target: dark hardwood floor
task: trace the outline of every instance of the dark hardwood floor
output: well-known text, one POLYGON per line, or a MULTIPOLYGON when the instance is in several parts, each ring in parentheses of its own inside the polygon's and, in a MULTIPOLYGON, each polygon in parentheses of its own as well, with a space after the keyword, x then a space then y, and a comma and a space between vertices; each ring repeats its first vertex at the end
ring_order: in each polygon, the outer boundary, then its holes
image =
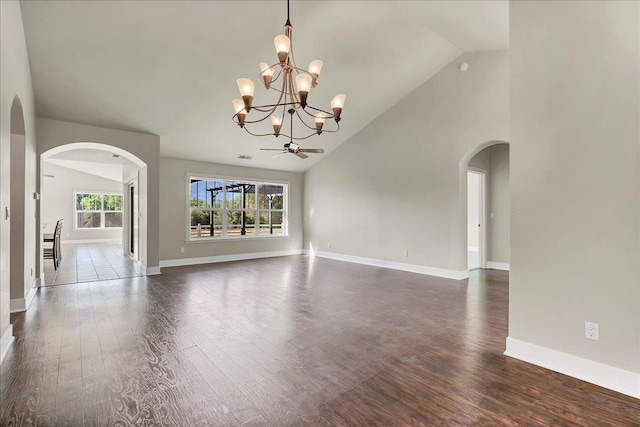
POLYGON ((15 321, 16 340, 0 370, 0 425, 135 426, 438 426, 473 425, 482 426, 640 426, 640 401, 502 355, 507 332, 508 274, 497 271, 477 271, 469 281, 456 281, 305 256, 279 258, 189 267, 164 268, 163 275, 41 288, 29 310, 15 321))

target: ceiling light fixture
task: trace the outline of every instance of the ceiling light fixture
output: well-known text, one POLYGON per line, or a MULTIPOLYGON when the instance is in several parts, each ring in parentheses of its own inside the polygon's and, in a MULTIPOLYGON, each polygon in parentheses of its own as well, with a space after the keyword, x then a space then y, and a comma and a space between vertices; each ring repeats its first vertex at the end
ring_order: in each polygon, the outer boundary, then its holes
POLYGON ((272 89, 279 94, 276 102, 272 104, 258 105, 253 105, 254 93, 254 84, 250 79, 244 78, 237 79, 237 83, 242 99, 236 99, 232 101, 234 112, 233 121, 253 136, 276 136, 283 135, 292 141, 306 139, 314 135, 319 135, 324 132, 337 132, 346 95, 342 94, 336 95, 330 102, 332 113, 309 105, 308 100, 311 89, 316 87, 323 64, 321 60, 315 60, 310 63, 308 70, 300 68, 295 63, 292 38, 292 27, 289 17, 289 0, 287 0, 287 20, 284 26, 284 35, 279 35, 273 39, 279 61, 271 66, 263 62, 259 63, 260 71, 258 79, 267 90, 272 89), (249 129, 250 125, 261 122, 271 117, 273 132, 263 133, 257 133, 249 129), (294 116, 298 117, 298 122, 310 130, 298 136, 293 136, 293 126, 294 116), (281 133, 287 113, 289 117, 289 134, 281 133), (336 124, 335 129, 325 129, 324 124, 327 119, 333 119, 336 124), (248 120, 248 114, 254 110, 258 113, 256 119, 248 120), (280 79, 279 89, 273 86, 280 79))

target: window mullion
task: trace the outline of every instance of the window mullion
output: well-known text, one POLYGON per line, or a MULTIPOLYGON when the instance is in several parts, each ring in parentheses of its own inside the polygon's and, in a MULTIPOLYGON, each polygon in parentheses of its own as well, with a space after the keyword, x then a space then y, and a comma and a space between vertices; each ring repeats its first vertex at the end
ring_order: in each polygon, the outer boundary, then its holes
POLYGON ((227 182, 226 180, 222 180, 223 195, 222 202, 222 229, 221 236, 223 237, 227 237, 227 226, 228 222, 227 213, 227 197, 226 190, 227 182))

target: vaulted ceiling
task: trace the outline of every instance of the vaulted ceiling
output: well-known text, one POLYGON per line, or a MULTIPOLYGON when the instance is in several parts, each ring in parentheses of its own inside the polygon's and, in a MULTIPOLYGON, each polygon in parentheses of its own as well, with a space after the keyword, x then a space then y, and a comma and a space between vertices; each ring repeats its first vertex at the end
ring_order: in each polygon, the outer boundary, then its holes
MULTIPOLYGON (((238 97, 235 79, 241 77, 257 78, 259 62, 276 63, 272 39, 281 32, 286 16, 286 1, 22 1, 21 6, 38 114, 43 117, 156 134, 161 136, 161 156, 303 172, 325 155, 313 155, 304 161, 294 156, 271 157, 272 153, 262 152, 258 148, 280 148, 285 141, 281 138, 257 138, 249 136, 232 122, 231 100, 238 97), (252 160, 239 160, 238 154, 254 156, 252 160)), ((323 148, 329 153, 463 52, 508 48, 508 1, 299 1, 290 3, 296 61, 303 67, 315 59, 323 59, 324 65, 318 87, 310 93, 310 103, 329 109, 329 100, 337 93, 347 94, 340 132, 312 138, 301 143, 303 148, 323 148)), ((256 84, 256 103, 271 103, 276 95, 256 84)))

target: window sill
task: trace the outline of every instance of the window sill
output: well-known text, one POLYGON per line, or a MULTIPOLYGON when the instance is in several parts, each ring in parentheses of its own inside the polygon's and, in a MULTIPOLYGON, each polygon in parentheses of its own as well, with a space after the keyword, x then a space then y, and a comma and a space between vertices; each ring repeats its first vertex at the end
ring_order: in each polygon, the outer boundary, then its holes
POLYGON ((122 231, 123 227, 105 227, 97 228, 99 227, 89 228, 75 228, 74 226, 73 231, 98 231, 113 230, 117 230, 122 231))
POLYGON ((197 244, 203 243, 226 242, 238 242, 250 240, 268 240, 275 239, 273 240, 283 239, 287 239, 291 236, 285 235, 278 236, 257 236, 235 237, 212 237, 188 240, 184 240, 188 244, 196 243, 197 244))

